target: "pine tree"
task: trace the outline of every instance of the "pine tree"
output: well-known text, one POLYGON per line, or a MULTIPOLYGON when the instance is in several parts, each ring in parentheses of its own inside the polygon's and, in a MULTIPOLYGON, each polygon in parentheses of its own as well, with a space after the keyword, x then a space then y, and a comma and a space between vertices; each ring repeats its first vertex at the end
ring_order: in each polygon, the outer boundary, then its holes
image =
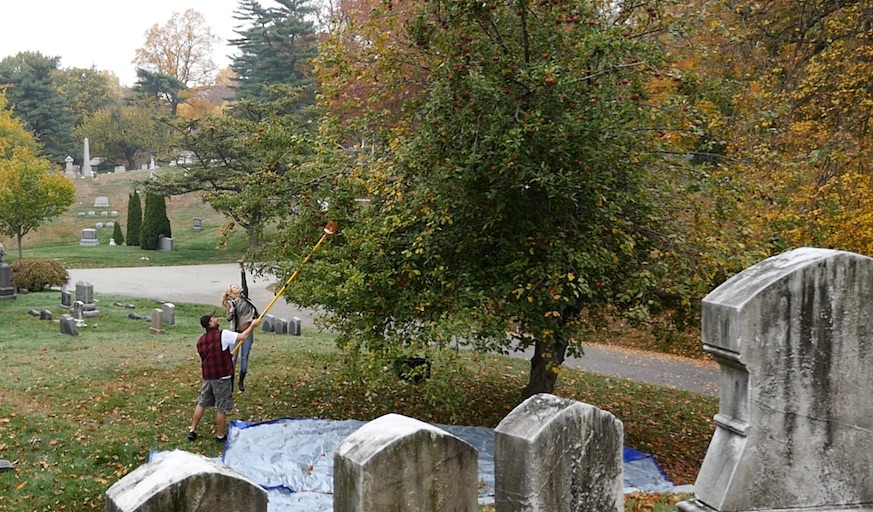
POLYGON ((160 237, 172 237, 170 222, 166 212, 165 196, 147 192, 142 227, 140 233, 140 248, 148 250, 154 250, 158 248, 158 241, 160 237))
POLYGON ((121 230, 120 223, 116 222, 114 228, 112 238, 116 244, 120 245, 124 244, 124 237, 121 230))
POLYGON ((263 86, 281 84, 311 89, 313 84, 310 62, 316 53, 315 25, 310 19, 315 10, 308 0, 276 0, 279 8, 264 8, 256 0, 241 0, 234 17, 241 22, 241 29, 235 31, 240 37, 236 39, 230 39, 230 43, 238 48, 239 52, 233 59, 231 67, 238 77, 237 98, 247 98, 265 100, 271 99, 270 91, 263 86))
POLYGON ((127 222, 127 246, 140 246, 140 235, 143 218, 143 212, 140 198, 138 191, 134 190, 129 197, 128 215, 127 222))
POLYGON ((0 82, 6 90, 9 105, 13 108, 16 116, 24 122, 27 129, 36 134, 44 148, 43 154, 55 162, 63 162, 65 157, 75 151, 76 145, 72 134, 74 118, 71 112, 71 101, 58 92, 56 82, 60 57, 49 57, 37 52, 22 52, 0 60, 0 82))

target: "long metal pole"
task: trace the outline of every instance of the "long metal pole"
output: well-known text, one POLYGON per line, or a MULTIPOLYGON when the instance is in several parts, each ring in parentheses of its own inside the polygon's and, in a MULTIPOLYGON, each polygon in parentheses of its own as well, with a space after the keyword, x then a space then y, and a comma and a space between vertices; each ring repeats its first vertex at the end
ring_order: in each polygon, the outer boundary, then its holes
MULTIPOLYGON (((311 251, 304 259, 294 272, 286 281, 281 288, 277 291, 272 299, 258 317, 258 320, 261 320, 284 292, 286 288, 299 274, 302 268, 311 258, 320 246, 328 236, 332 235, 336 232, 338 227, 336 223, 329 222, 324 229, 322 235, 311 251)), ((235 354, 240 348, 244 340, 238 342, 232 350, 232 354, 235 354)))

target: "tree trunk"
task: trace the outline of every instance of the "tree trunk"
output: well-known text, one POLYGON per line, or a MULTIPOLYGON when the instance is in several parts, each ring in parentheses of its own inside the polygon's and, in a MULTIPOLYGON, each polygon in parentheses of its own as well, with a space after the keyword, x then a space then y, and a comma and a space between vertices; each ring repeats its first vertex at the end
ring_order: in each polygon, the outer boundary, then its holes
POLYGON ((17 235, 18 255, 18 259, 20 260, 23 258, 22 245, 23 234, 19 232, 17 235))
POLYGON ((531 365, 529 381, 522 392, 522 400, 539 393, 553 393, 556 382, 559 374, 554 370, 564 362, 568 343, 562 338, 557 337, 552 341, 535 340, 535 352, 531 360, 531 365))

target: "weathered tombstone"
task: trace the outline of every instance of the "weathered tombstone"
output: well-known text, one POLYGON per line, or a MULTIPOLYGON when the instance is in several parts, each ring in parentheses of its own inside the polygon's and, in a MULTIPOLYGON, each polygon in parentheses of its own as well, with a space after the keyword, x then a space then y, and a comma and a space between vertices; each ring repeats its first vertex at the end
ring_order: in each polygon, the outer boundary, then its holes
POLYGON ((94 205, 95 208, 108 208, 110 205, 108 197, 104 196, 99 196, 95 198, 94 205))
POLYGON ((75 286, 75 297, 77 301, 81 301, 85 306, 95 304, 94 298, 93 285, 90 283, 83 281, 78 281, 75 286))
POLYGON ((10 461, 3 459, 4 460, 0 460, 0 473, 8 471, 11 471, 15 469, 15 466, 10 461))
POLYGON ((275 325, 276 317, 270 314, 266 314, 263 318, 262 325, 261 323, 263 332, 275 333, 275 325))
POLYGON ((29 309, 27 313, 29 314, 27 315, 34 317, 38 317, 40 316, 40 312, 38 310, 34 309, 29 309))
POLYGON ((302 332, 301 326, 302 322, 299 317, 293 317, 288 323, 288 334, 294 336, 301 336, 302 332))
POLYGON ((623 423, 611 414, 591 405, 546 394, 538 394, 529 398, 518 406, 499 423, 495 430, 495 504, 500 511, 608 511, 619 512, 624 510, 623 479, 623 423))
POLYGON ((166 334, 166 332, 163 328, 163 310, 158 308, 152 309, 151 320, 149 331, 150 334, 166 334))
POLYGON ((176 308, 174 304, 170 303, 165 303, 161 305, 161 309, 163 314, 163 324, 172 326, 175 325, 175 316, 176 308))
POLYGON ((275 334, 288 334, 288 323, 286 319, 282 318, 277 318, 279 319, 274 320, 274 324, 273 325, 275 334))
POLYGON ((92 210, 87 212, 87 216, 95 216, 96 214, 96 212, 92 210))
POLYGON ((60 300, 60 307, 69 310, 72 306, 72 293, 66 290, 62 290, 60 300))
POLYGON ((120 165, 114 167, 114 173, 116 173, 117 174, 126 172, 126 167, 122 165, 120 165))
POLYGON ((141 316, 136 313, 132 312, 128 314, 128 318, 130 319, 137 320, 141 320, 142 318, 141 316))
POLYGON ((75 169, 73 165, 73 163, 74 159, 70 156, 65 157, 65 174, 69 177, 75 175, 75 169))
POLYGON ((168 237, 163 237, 163 236, 158 239, 158 249, 161 251, 172 251, 174 247, 174 243, 172 238, 168 237))
POLYGON ((703 299, 702 346, 720 365, 720 407, 715 419, 716 430, 694 486, 695 499, 678 504, 682 512, 784 510, 799 511, 873 511, 873 401, 873 380, 869 377, 873 364, 873 259, 853 253, 813 248, 803 248, 772 257, 732 277, 703 299))
POLYGON ((110 238, 108 246, 117 246, 117 243, 116 243, 114 238, 110 238))
POLYGON ((39 314, 39 318, 42 320, 52 320, 53 316, 51 311, 47 309, 42 309, 39 314))
POLYGON ((114 228, 115 224, 113 221, 108 221, 110 222, 106 222, 105 227, 110 228, 114 228))
POLYGON ((157 460, 140 466, 111 486, 106 492, 106 512, 154 512, 177 511, 216 511, 220 510, 235 511, 266 512, 268 500, 266 491, 248 478, 216 460, 201 455, 174 449, 157 460))
POLYGON ((95 224, 95 228, 97 229, 101 229, 104 228, 104 223, 102 222, 96 222, 95 224))
POLYGON ((98 238, 96 229, 92 228, 86 228, 82 230, 81 238, 79 244, 81 246, 98 246, 100 243, 98 238))
POLYGON ((198 232, 202 230, 202 220, 198 218, 193 219, 193 231, 198 232))
POLYGON ((107 217, 109 216, 109 212, 105 210, 100 212, 100 216, 107 217))
POLYGON ((0 299, 16 299, 16 292, 11 280, 12 276, 12 270, 10 266, 2 261, 5 254, 5 248, 1 242, 0 244, 0 299))
POLYGON ((75 319, 71 316, 67 314, 63 314, 60 318, 60 334, 65 335, 78 336, 77 323, 75 319))
POLYGON ((443 430, 418 420, 395 414, 388 414, 367 423, 343 440, 334 453, 334 494, 333 511, 338 512, 378 512, 393 511, 416 512, 434 512, 441 511, 474 512, 478 510, 477 497, 478 474, 476 450, 465 442, 443 430))

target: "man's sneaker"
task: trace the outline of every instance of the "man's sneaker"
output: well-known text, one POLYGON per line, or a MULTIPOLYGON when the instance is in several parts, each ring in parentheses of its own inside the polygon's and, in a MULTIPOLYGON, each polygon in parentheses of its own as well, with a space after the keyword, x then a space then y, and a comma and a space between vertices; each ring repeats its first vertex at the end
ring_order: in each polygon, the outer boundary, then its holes
POLYGON ((197 439, 197 435, 196 431, 190 430, 187 435, 188 440, 190 441, 194 441, 197 439))
POLYGON ((226 434, 223 436, 217 436, 215 437, 215 441, 218 443, 225 443, 227 440, 227 436, 226 434))

